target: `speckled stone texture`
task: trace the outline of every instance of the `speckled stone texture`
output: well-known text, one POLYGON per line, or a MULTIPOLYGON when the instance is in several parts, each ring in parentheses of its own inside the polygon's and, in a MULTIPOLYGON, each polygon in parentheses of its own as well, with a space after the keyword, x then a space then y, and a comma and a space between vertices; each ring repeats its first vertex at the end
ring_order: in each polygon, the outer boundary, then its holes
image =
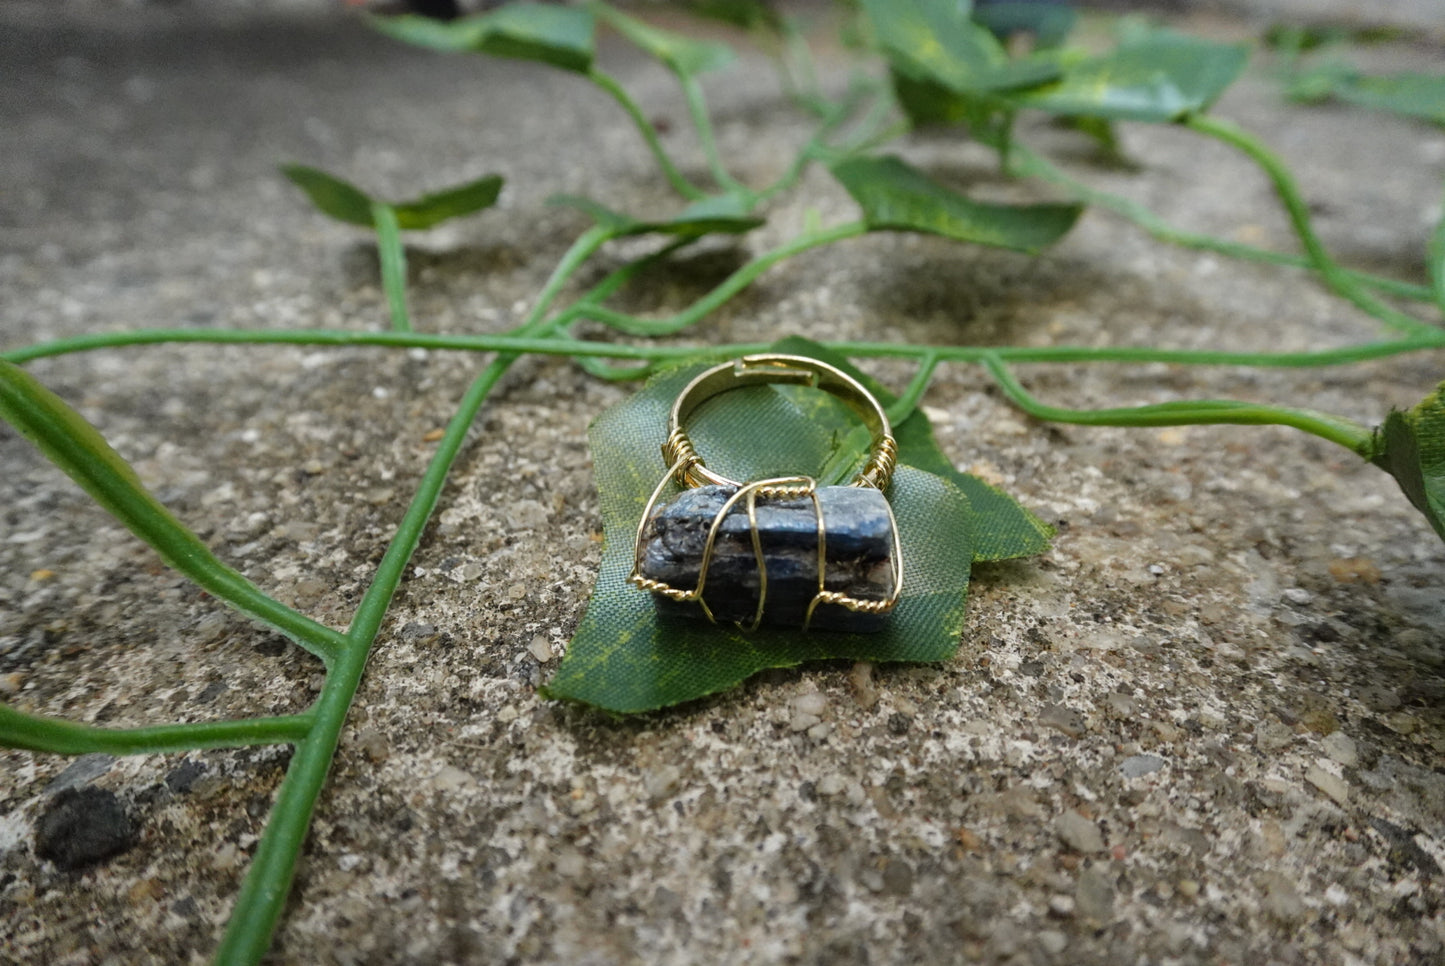
MULTIPOLYGON (((373 653, 269 961, 275 964, 953 963, 1418 966, 1445 957, 1445 549, 1385 475, 1322 440, 1273 428, 1096 429, 1038 424, 1012 410, 975 367, 944 367, 923 400, 950 457, 1012 492, 1061 531, 1040 559, 977 568, 959 656, 935 667, 828 664, 762 675, 739 689, 673 711, 620 721, 536 697, 581 614, 601 553, 586 424, 629 391, 552 360, 515 366, 479 420, 373 653)), ((413 316, 429 331, 496 331, 516 323, 585 219, 543 203, 552 193, 584 193, 627 212, 675 211, 642 146, 611 103, 572 77, 516 64, 427 56, 372 37, 329 4, 262 16, 236 6, 7 2, 0 6, 5 188, 0 194, 0 344, 147 325, 382 327, 387 313, 365 237, 313 214, 274 171, 281 160, 313 163, 400 198, 498 170, 509 177, 498 211, 410 239, 413 316)), ((257 584, 332 626, 345 626, 452 408, 482 360, 454 354, 356 349, 154 347, 39 361, 28 368, 96 423, 168 505, 257 584)), ((1296 349, 1371 339, 1374 324, 1299 273, 1164 247, 1106 213, 1093 212, 1041 259, 898 233, 860 239, 782 264, 709 320, 705 340, 815 338, 1296 349)), ((216 942, 289 757, 284 748, 115 759, 0 753, 0 961, 55 964, 202 962, 216 942), (118 855, 71 872, 40 856, 37 831, 66 787, 108 791, 132 826, 118 855)), ((233 616, 164 567, 9 431, 0 438, 0 693, 23 708, 113 725, 298 711, 316 693, 320 667, 284 641, 233 616)), ((1416 280, 1445 175, 1445 133, 1341 107, 1289 108, 1261 64, 1217 109, 1267 139, 1299 174, 1327 244, 1350 264, 1416 280)), ((1232 151, 1172 128, 1121 127, 1132 169, 1107 166, 1076 133, 1028 120, 1020 133, 1093 184, 1129 194, 1179 225, 1279 248, 1291 242, 1265 181, 1232 151)), ((1445 354, 1433 353, 1327 371, 1025 366, 1019 376, 1050 402, 1095 407, 1203 396, 1292 402, 1371 422, 1420 398, 1445 375, 1445 354)), ((755 235, 707 246, 649 274, 623 302, 635 311, 676 311, 738 264, 800 231, 811 208, 828 224, 854 217, 854 205, 816 170, 755 235)), ((706 84, 736 175, 758 185, 779 175, 807 134, 760 58, 706 84)), ((900 150, 938 178, 988 198, 1045 197, 1046 191, 1000 183, 985 149, 931 136, 900 150)), ((659 119, 688 171, 702 172, 671 77, 609 44, 603 58, 659 119)), ((1370 70, 1439 70, 1440 47, 1413 41, 1362 50, 1354 59, 1370 70)), ((1175 19, 1216 37, 1245 37, 1256 21, 1175 19)), ((896 391, 913 375, 904 363, 865 366, 896 391)), ((602 255, 603 268, 645 249, 636 239, 602 255)), ((842 85, 840 52, 827 48, 824 76, 842 85)))
MULTIPOLYGON (((832 486, 818 488, 816 506, 812 497, 789 498, 757 496, 751 521, 744 496, 734 502, 720 523, 701 594, 715 620, 753 623, 758 609, 761 580, 753 540, 754 522, 766 567, 767 590, 762 619, 770 625, 802 627, 818 591, 818 547, 821 534, 826 556, 825 589, 866 601, 887 601, 893 590, 894 523, 883 493, 868 487, 832 486)), ((680 590, 692 591, 698 586, 707 539, 717 517, 738 490, 734 487, 706 486, 689 489, 655 508, 642 530, 638 567, 640 575, 680 590)), ((880 629, 887 615, 851 611, 839 605, 824 603, 813 609, 810 628, 863 632, 880 629)), ((657 597, 658 609, 674 619, 707 619, 699 604, 657 597)))

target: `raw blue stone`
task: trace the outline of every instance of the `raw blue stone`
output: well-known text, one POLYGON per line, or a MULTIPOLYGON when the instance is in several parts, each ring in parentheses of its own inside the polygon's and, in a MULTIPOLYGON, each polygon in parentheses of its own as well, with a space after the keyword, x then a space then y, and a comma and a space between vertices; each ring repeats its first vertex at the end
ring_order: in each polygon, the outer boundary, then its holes
MULTIPOLYGON (((817 489, 826 535, 826 589, 864 600, 885 600, 892 591, 893 524, 884 495, 873 488, 833 486, 817 489)), ((758 497, 755 515, 768 577, 765 624, 800 627, 817 590, 818 520, 812 499, 758 497)), ((684 591, 695 588, 708 531, 720 508, 737 491, 731 487, 706 486, 685 490, 675 499, 654 509, 641 534, 640 575, 684 591)), ((744 497, 730 509, 719 531, 702 595, 717 620, 751 624, 757 608, 760 582, 744 497)), ((819 604, 809 627, 855 632, 881 630, 888 615, 864 614, 833 604, 819 604)), ((677 602, 658 595, 658 609, 665 614, 706 619, 697 602, 677 602)))

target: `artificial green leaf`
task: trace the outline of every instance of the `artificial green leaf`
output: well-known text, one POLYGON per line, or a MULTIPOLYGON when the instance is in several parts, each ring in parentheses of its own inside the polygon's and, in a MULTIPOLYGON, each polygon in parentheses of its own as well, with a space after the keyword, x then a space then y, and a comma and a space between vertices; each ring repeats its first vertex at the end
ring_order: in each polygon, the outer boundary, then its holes
POLYGON ((897 157, 854 157, 832 165, 830 170, 862 208, 867 225, 873 230, 911 230, 1033 253, 1041 250, 1068 233, 1083 209, 1079 204, 1012 205, 977 202, 933 181, 897 157))
POLYGON ((373 200, 394 210, 399 228, 407 230, 426 229, 449 219, 470 214, 488 207, 495 203, 503 183, 500 175, 490 175, 471 182, 405 202, 391 203, 372 198, 350 183, 320 170, 302 165, 290 164, 281 167, 283 174, 305 192, 315 206, 324 213, 347 223, 368 227, 374 227, 373 200))
MULTIPOLYGON (((763 628, 752 633, 703 621, 659 620, 651 596, 626 582, 633 565, 635 528, 653 487, 665 472, 659 451, 672 401, 703 365, 670 370, 652 378, 641 392, 597 417, 590 434, 606 541, 598 580, 587 609, 553 680, 542 690, 546 696, 586 702, 615 712, 632 713, 667 706, 730 688, 761 670, 830 658, 879 661, 941 661, 955 653, 964 624, 967 584, 972 561, 971 514, 967 498, 950 482, 911 467, 899 467, 890 491, 903 550, 904 592, 884 631, 868 635, 763 628)), ((702 408, 688 428, 694 441, 720 472, 749 479, 768 474, 807 471, 808 461, 821 461, 856 420, 842 403, 823 393, 791 387, 758 386, 731 392, 702 408)))
POLYGON ((690 0, 685 5, 687 11, 695 16, 721 21, 743 29, 764 28, 777 31, 783 24, 782 17, 776 10, 759 0, 690 0))
MULTIPOLYGON (((926 414, 916 409, 893 428, 901 463, 932 473, 953 483, 968 497, 974 515, 972 527, 974 562, 995 561, 1035 555, 1048 549, 1054 530, 1010 496, 974 475, 959 471, 938 444, 926 414)), ((887 407, 892 405, 896 397, 844 357, 821 345, 800 337, 792 337, 773 344, 772 351, 816 358, 842 370, 857 379, 887 407)))
POLYGON ((1430 75, 1404 73, 1386 76, 1367 76, 1355 74, 1339 77, 1329 89, 1329 94, 1340 100, 1362 107, 1386 111, 1445 125, 1445 75, 1430 75))
POLYGON ((471 52, 535 61, 582 73, 590 71, 594 53, 594 21, 591 12, 578 8, 530 2, 515 2, 491 12, 443 22, 420 15, 407 15, 367 18, 378 31, 399 40, 431 49, 453 52, 471 52))
POLYGON ((1246 46, 1216 43, 1165 30, 1150 30, 1127 37, 1112 53, 1063 66, 1063 76, 1054 83, 1010 94, 1010 100, 1020 106, 1037 108, 1057 114, 1152 122, 1171 122, 1208 108, 1239 75, 1249 55, 1246 46))
POLYGON ((725 67, 734 60, 734 52, 725 44, 698 40, 657 28, 624 14, 604 3, 595 2, 587 5, 595 15, 647 53, 663 63, 679 76, 691 76, 725 67))
POLYGON ((1372 462, 1393 476, 1411 503, 1424 514, 1440 537, 1445 540, 1445 382, 1409 411, 1391 411, 1383 425, 1375 431, 1372 462))
POLYGON ((862 0, 862 5, 872 25, 877 40, 895 70, 915 80, 936 83, 956 93, 999 92, 1029 87, 1054 79, 1061 73, 1056 63, 1046 58, 1009 58, 993 34, 970 18, 970 3, 953 0, 862 0))
POLYGON ((586 214, 615 237, 652 233, 668 234, 683 237, 699 237, 710 234, 741 234, 760 226, 765 220, 750 215, 747 200, 733 194, 724 194, 701 199, 690 204, 673 218, 661 220, 640 220, 616 211, 588 198, 571 195, 555 195, 548 199, 549 204, 572 207, 586 214))
POLYGON ((1030 2, 998 2, 975 8, 972 12, 972 19, 989 30, 995 36, 1002 39, 1021 32, 1032 35, 1036 49, 1052 49, 1062 44, 1074 28, 1078 16, 1071 7, 1062 3, 1030 2))
POLYGON ((303 190, 315 206, 324 213, 343 222, 368 227, 373 226, 372 199, 355 186, 341 179, 314 168, 295 164, 281 165, 281 172, 291 181, 303 190))
POLYGON ((499 175, 489 175, 474 181, 420 197, 411 201, 392 204, 400 227, 405 230, 425 229, 450 219, 471 214, 489 207, 497 201, 504 179, 499 175))

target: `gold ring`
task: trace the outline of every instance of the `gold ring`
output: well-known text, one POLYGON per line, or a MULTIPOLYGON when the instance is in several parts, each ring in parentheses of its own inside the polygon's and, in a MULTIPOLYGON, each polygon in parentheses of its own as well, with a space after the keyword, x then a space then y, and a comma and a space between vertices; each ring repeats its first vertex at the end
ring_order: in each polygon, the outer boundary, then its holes
POLYGON ((703 371, 683 388, 671 409, 662 453, 666 470, 647 503, 638 526, 630 583, 657 596, 659 609, 699 613, 710 621, 730 620, 749 632, 765 622, 859 632, 878 630, 900 598, 904 579, 897 523, 886 495, 897 461, 897 447, 886 412, 876 398, 856 379, 828 364, 801 355, 761 354, 742 357, 703 371), (775 383, 805 386, 825 391, 846 402, 872 433, 869 458, 847 486, 823 486, 810 477, 797 476, 738 482, 708 469, 685 431, 686 420, 707 400, 740 387, 775 383), (683 491, 669 503, 659 503, 670 483, 683 491))

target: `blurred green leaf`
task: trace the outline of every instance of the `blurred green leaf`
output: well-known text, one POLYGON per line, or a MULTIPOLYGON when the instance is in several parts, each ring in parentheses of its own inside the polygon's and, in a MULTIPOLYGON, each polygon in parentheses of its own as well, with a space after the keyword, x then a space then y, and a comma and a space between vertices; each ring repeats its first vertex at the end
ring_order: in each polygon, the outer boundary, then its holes
POLYGON ((373 227, 372 199, 358 188, 346 181, 314 168, 296 164, 281 165, 281 172, 291 181, 303 190, 314 205, 322 212, 341 221, 366 227, 373 227))
POLYGON ((444 22, 420 15, 407 15, 367 18, 375 29, 398 40, 430 49, 454 52, 470 52, 535 61, 581 73, 590 71, 594 54, 594 21, 591 12, 579 8, 529 2, 509 3, 490 13, 475 15, 444 22))
POLYGON ((974 7, 971 18, 1001 40, 1019 32, 1032 35, 1036 49, 1051 49, 1060 46, 1072 31, 1077 20, 1077 13, 1065 3, 1028 2, 1003 2, 974 7))
POLYGON ((469 215, 492 206, 497 201, 504 179, 499 175, 489 175, 471 182, 420 197, 415 200, 391 204, 401 228, 405 230, 425 229, 453 218, 469 215))
POLYGON ((1445 382, 1409 411, 1391 411, 1383 425, 1375 431, 1372 462, 1394 477, 1411 503, 1424 514, 1440 537, 1445 541, 1445 382))
POLYGON ((1301 74, 1291 82, 1289 93, 1295 100, 1316 101, 1332 98, 1361 107, 1385 111, 1445 125, 1445 75, 1428 75, 1411 73, 1377 76, 1361 75, 1345 65, 1329 64, 1301 74))
POLYGON ((851 158, 830 166, 831 172, 863 209, 865 221, 873 230, 911 230, 1033 253, 1044 249, 1069 231, 1083 209, 1077 204, 1008 205, 977 202, 937 183, 894 156, 872 158, 851 158))
POLYGON ((1248 49, 1241 45, 1216 43, 1162 29, 1130 33, 1112 53, 1063 66, 1063 75, 1054 83, 1009 95, 1017 106, 1036 108, 1057 114, 1152 122, 1171 122, 1208 108, 1239 75, 1248 59, 1248 49))
POLYGON ((771 30, 781 29, 783 22, 782 17, 774 8, 760 0, 688 0, 684 7, 695 16, 721 21, 743 29, 765 28, 771 30))
POLYGON ((996 38, 984 27, 970 19, 970 3, 953 0, 861 0, 879 44, 896 71, 914 80, 936 83, 955 93, 999 92, 1034 86, 1058 77, 1061 70, 1050 58, 1010 59, 996 38))
MULTIPOLYGON (((830 658, 878 661, 941 661, 955 654, 964 625, 967 585, 973 555, 971 545, 972 514, 966 497, 950 482, 912 467, 900 467, 890 491, 904 554, 904 593, 885 630, 868 635, 763 628, 751 633, 697 621, 659 619, 651 596, 625 582, 632 567, 635 530, 650 492, 665 471, 659 452, 670 407, 682 388, 704 365, 670 370, 652 378, 641 392, 597 417, 590 434, 606 541, 598 581, 582 621, 553 680, 542 690, 546 696, 586 702, 615 712, 632 713, 667 706, 730 688, 761 670, 830 658)), ((699 411, 688 429, 701 452, 714 455, 718 471, 749 479, 782 472, 807 472, 826 461, 857 422, 844 404, 824 393, 791 387, 761 386, 738 390, 699 411)))
MULTIPOLYGON (((937 443, 930 421, 921 410, 916 410, 894 427, 900 462, 937 475, 953 483, 968 497, 974 516, 972 525, 974 562, 995 561, 1035 555, 1048 549, 1054 530, 1021 505, 1012 497, 971 474, 959 471, 937 443)), ((799 337, 791 337, 774 344, 772 352, 815 357, 844 371, 857 379, 888 408, 897 398, 874 379, 861 371, 846 358, 812 341, 799 337)), ((857 446, 866 445, 860 437, 857 446)))
POLYGON ((690 204, 674 217, 662 220, 640 220, 613 210, 591 199, 572 195, 555 195, 548 199, 549 204, 572 207, 588 215, 597 224, 608 229, 616 237, 653 233, 668 234, 683 237, 698 237, 710 234, 740 234, 762 225, 765 220, 751 215, 747 200, 735 194, 722 194, 701 199, 690 204))
POLYGON ((594 2, 587 5, 595 15, 640 48, 663 63, 676 74, 683 76, 693 76, 725 67, 733 61, 735 55, 731 48, 721 43, 697 40, 652 26, 629 16, 604 3, 594 2))
POLYGON ((427 229, 447 220, 471 214, 494 205, 503 184, 501 175, 489 175, 471 182, 405 202, 392 203, 372 198, 347 181, 315 168, 294 164, 281 166, 282 173, 305 192, 314 205, 325 214, 347 223, 374 228, 373 200, 394 210, 399 228, 407 230, 427 229))

